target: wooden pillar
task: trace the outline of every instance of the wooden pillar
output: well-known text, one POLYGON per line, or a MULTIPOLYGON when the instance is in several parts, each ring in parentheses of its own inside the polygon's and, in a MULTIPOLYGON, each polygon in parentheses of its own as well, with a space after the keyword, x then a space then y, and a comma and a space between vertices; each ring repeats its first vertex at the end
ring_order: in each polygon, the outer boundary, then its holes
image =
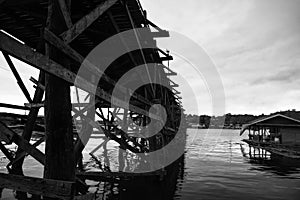
MULTIPOLYGON (((45 84, 46 91, 45 96, 45 117, 46 133, 45 162, 44 177, 50 179, 73 181, 75 180, 75 163, 73 147, 73 130, 72 125, 70 87, 69 83, 47 73, 45 84)), ((62 15, 59 11, 58 1, 50 0, 49 2, 48 11, 47 28, 56 35, 60 34, 67 29, 62 15)), ((47 52, 48 56, 55 61, 60 63, 66 68, 70 68, 68 60, 65 55, 55 48, 48 45, 47 52)), ((67 0, 67 5, 69 5, 69 1, 67 0)))

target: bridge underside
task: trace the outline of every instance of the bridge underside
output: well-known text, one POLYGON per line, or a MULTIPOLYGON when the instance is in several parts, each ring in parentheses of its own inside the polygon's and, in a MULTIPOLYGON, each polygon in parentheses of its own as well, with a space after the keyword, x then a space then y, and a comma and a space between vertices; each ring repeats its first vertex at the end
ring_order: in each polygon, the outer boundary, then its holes
MULTIPOLYGON (((104 148, 107 141, 112 140, 118 143, 121 149, 135 153, 147 153, 162 148, 173 139, 180 126, 182 111, 180 99, 176 90, 177 85, 169 78, 177 74, 163 63, 172 60, 172 56, 157 47, 153 48, 142 48, 146 44, 156 44, 155 37, 169 37, 168 32, 158 27, 147 19, 146 13, 137 0, 95 0, 91 1, 51 0, 30 0, 26 1, 8 0, 1 0, 0 5, 0 49, 28 102, 23 106, 0 103, 1 107, 30 110, 21 137, 5 124, 0 123, 0 146, 2 151, 10 161, 8 168, 13 178, 0 174, 0 187, 16 189, 13 185, 21 182, 25 186, 28 180, 16 178, 23 175, 22 167, 25 155, 29 154, 45 166, 43 184, 53 184, 50 179, 60 180, 53 191, 47 192, 42 189, 36 192, 29 188, 19 191, 19 196, 26 195, 24 192, 58 198, 66 199, 75 194, 86 194, 86 184, 78 178, 76 166, 80 167, 81 154, 88 140, 94 137, 103 137, 103 142, 98 148, 104 148), (132 42, 141 48, 133 51, 129 51, 113 60, 108 67, 84 60, 94 49, 109 38, 119 33, 123 33, 138 28, 142 28, 147 31, 147 37, 142 37, 138 31, 132 31, 132 42), (20 60, 41 71, 38 80, 31 78, 36 88, 34 95, 30 95, 12 61, 11 57, 20 60), (29 143, 41 107, 45 107, 45 136, 33 145, 29 143), (6 144, 17 143, 18 149, 14 156, 5 148, 6 144), (45 154, 39 151, 36 147, 46 139, 46 147, 45 154), (153 136, 145 137, 155 131, 155 127, 163 123, 161 130, 153 136), (129 72, 131 77, 121 84, 117 83, 129 72), (66 191, 59 191, 59 184, 64 184, 70 190, 66 191), (155 103, 161 105, 165 110, 165 115, 159 109, 154 107, 155 103), (84 62, 85 69, 84 74, 78 73, 84 62), (143 64, 142 71, 135 71, 134 68, 143 64), (141 86, 132 90, 131 85, 141 86), (70 92, 74 93, 74 97, 71 101, 70 92), (118 91, 119 96, 114 95, 114 91, 118 91), (154 63, 151 68, 147 63, 154 63), (167 121, 162 121, 163 115, 167 121), (76 84, 79 79, 80 84, 76 84)), ((128 44, 127 39, 120 36, 121 45, 114 48, 130 49, 132 44, 128 44)), ((109 169, 102 167, 103 174, 99 177, 105 178, 114 176, 109 169)), ((97 55, 104 60, 113 59, 109 55, 97 55)), ((96 159, 93 153, 96 149, 90 155, 96 159)))

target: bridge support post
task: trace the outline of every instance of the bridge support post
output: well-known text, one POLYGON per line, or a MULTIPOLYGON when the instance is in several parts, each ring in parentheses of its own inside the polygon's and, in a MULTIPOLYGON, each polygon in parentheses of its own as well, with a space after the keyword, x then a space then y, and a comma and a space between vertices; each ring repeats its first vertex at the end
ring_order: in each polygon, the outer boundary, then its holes
MULTIPOLYGON (((73 133, 71 112, 72 106, 71 107, 70 84, 63 80, 49 74, 46 74, 45 84, 45 114, 46 136, 45 159, 44 178, 68 181, 75 181, 75 165, 73 141, 73 133)), ((51 0, 49 2, 48 11, 47 28, 55 34, 58 35, 67 29, 62 15, 56 10, 59 10, 59 5, 57 1, 51 0)), ((69 67, 69 62, 65 55, 63 55, 52 46, 47 46, 46 53, 49 57, 49 58, 58 62, 68 69, 69 67)), ((68 2, 67 5, 71 5, 68 2)))

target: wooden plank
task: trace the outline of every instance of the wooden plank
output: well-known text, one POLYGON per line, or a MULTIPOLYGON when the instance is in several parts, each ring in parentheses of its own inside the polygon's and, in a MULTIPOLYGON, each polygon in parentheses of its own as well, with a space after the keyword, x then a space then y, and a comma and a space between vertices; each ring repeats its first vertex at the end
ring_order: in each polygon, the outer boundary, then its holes
POLYGON ((61 199, 65 199, 67 200, 72 199, 74 192, 74 183, 72 182, 54 180, 37 178, 25 176, 14 175, 4 174, 5 173, 0 173, 0 188, 4 188, 21 191, 23 192, 27 192, 31 194, 44 196, 45 197, 49 197, 61 199))
POLYGON ((64 42, 69 43, 75 39, 78 36, 86 29, 96 20, 106 11, 118 1, 119 0, 106 0, 106 1, 102 3, 96 8, 88 14, 75 23, 70 29, 61 34, 62 39, 63 37, 64 42))
POLYGON ((61 12, 62 12, 65 22, 68 28, 71 28, 73 24, 72 23, 72 22, 70 15, 70 11, 69 13, 70 8, 68 8, 68 7, 65 0, 58 0, 61 12))

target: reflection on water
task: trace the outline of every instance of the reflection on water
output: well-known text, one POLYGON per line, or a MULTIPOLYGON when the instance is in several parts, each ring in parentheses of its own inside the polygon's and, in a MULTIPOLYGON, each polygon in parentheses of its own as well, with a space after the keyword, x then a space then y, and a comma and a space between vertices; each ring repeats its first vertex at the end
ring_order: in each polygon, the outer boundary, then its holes
MULTIPOLYGON (((216 130, 212 130, 208 133, 204 130, 189 129, 185 154, 179 159, 166 169, 167 176, 163 181, 157 176, 140 177, 123 180, 114 183, 108 182, 99 184, 90 180, 89 185, 95 185, 94 190, 103 195, 100 199, 118 200, 133 199, 163 200, 168 199, 182 200, 217 199, 299 199, 300 193, 300 161, 293 160, 272 155, 267 152, 251 148, 245 143, 240 141, 245 138, 239 136, 239 130, 223 130, 221 133, 216 130)), ((117 145, 113 143, 108 143, 104 150, 95 151, 95 156, 108 168, 113 171, 119 171, 120 167, 133 166, 137 162, 131 154, 126 155, 128 162, 125 166, 119 166, 119 153, 117 145)), ((99 144, 99 140, 89 142, 84 154, 85 164, 88 170, 94 170, 100 167, 97 164, 88 154, 99 144)), ((26 175, 33 175, 42 174, 41 167, 30 159, 26 160, 26 175)), ((4 167, 0 167, 0 171, 6 170, 4 167)), ((0 165, 5 166, 2 159, 0 165)))

